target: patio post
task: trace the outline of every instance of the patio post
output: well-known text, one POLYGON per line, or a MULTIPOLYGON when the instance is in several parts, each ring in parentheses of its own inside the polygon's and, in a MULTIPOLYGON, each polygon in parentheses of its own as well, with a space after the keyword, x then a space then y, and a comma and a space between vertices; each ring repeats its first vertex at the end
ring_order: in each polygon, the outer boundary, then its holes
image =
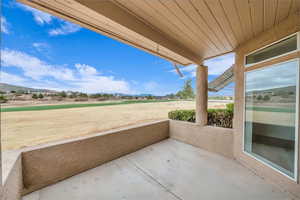
POLYGON ((205 126, 207 123, 207 113, 208 93, 208 70, 207 66, 202 65, 198 65, 200 66, 197 66, 196 75, 196 124, 197 124, 201 126, 205 126))

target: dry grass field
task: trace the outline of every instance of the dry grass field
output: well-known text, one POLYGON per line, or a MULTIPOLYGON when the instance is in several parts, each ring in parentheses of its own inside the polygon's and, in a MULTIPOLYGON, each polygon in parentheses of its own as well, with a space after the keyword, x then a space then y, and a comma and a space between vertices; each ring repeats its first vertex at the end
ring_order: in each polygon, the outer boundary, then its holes
MULTIPOLYGON (((195 109, 195 102, 191 101, 174 101, 172 102, 163 102, 139 104, 118 105, 97 107, 90 107, 66 109, 34 111, 12 112, 5 112, 1 113, 2 148, 5 150, 18 149, 28 146, 32 146, 45 143, 52 141, 56 141, 68 138, 72 138, 90 134, 98 133, 102 131, 123 127, 130 125, 158 120, 167 119, 167 115, 169 111, 179 109, 195 109)), ((225 103, 216 103, 210 102, 208 107, 220 108, 225 107, 225 103)))

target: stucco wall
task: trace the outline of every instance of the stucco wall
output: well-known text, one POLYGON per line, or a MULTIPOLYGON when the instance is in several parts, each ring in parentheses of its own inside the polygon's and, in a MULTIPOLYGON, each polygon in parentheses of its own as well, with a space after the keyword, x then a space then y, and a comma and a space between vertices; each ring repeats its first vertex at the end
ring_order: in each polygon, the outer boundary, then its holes
MULTIPOLYGON (((243 121, 244 99, 244 73, 246 68, 244 66, 244 56, 250 52, 254 50, 262 47, 278 40, 286 36, 296 32, 300 30, 300 14, 291 17, 277 26, 263 33, 255 38, 240 46, 236 51, 236 63, 234 71, 235 81, 235 91, 234 134, 234 155, 236 159, 246 167, 254 171, 261 176, 271 183, 277 184, 284 190, 288 191, 296 196, 300 197, 300 185, 285 176, 247 155, 242 151, 243 147, 243 121)), ((284 59, 275 59, 275 61, 268 62, 268 64, 272 64, 284 60, 284 59)), ((300 53, 297 53, 292 56, 296 56, 300 57, 300 53)), ((298 177, 300 172, 298 167, 298 177)), ((287 59, 291 59, 288 57, 284 58, 287 59)), ((261 66, 266 64, 262 64, 261 66)))
POLYGON ((169 121, 165 120, 136 126, 128 127, 124 129, 114 130, 96 135, 70 140, 55 144, 47 145, 42 147, 37 147, 26 150, 22 153, 23 165, 24 194, 28 193, 54 183, 84 171, 95 167, 124 155, 165 139, 169 137, 169 121))
POLYGON ((200 126, 194 123, 180 121, 170 120, 170 137, 177 140, 187 143, 200 148, 204 149, 208 151, 217 153, 230 158, 233 158, 233 130, 231 129, 217 127, 207 126, 200 126))
POLYGON ((12 167, 10 168, 7 176, 3 185, 3 200, 17 200, 21 199, 21 195, 23 187, 22 176, 22 166, 21 155, 18 155, 14 163, 12 163, 12 167))

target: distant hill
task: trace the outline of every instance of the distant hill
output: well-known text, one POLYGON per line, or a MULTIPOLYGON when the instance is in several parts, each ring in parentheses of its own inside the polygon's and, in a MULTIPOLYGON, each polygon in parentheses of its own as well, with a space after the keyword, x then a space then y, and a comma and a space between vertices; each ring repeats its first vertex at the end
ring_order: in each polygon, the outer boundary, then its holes
POLYGON ((276 88, 261 90, 254 90, 246 93, 249 94, 247 93, 259 94, 266 93, 270 92, 276 95, 281 94, 285 94, 283 93, 289 94, 287 93, 295 92, 296 90, 296 86, 288 86, 286 87, 276 88))
POLYGON ((42 89, 38 89, 25 87, 13 85, 8 84, 4 83, 0 83, 0 91, 5 92, 16 91, 33 92, 53 92, 53 90, 42 89))

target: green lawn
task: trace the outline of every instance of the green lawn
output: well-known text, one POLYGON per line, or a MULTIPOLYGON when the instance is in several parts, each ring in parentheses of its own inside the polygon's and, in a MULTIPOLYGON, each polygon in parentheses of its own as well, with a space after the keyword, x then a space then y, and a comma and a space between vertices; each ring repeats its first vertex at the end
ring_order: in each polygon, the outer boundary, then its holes
POLYGON ((127 100, 129 101, 112 102, 102 103, 76 104, 71 104, 53 105, 35 106, 21 107, 1 108, 1 112, 11 112, 30 111, 50 110, 57 109, 67 109, 72 108, 91 107, 105 106, 118 105, 128 104, 147 103, 160 102, 164 102, 177 101, 175 100, 127 100))
POLYGON ((295 108, 283 108, 285 107, 280 108, 276 107, 278 108, 270 107, 247 107, 246 110, 260 111, 265 112, 278 112, 291 113, 295 113, 295 108))

